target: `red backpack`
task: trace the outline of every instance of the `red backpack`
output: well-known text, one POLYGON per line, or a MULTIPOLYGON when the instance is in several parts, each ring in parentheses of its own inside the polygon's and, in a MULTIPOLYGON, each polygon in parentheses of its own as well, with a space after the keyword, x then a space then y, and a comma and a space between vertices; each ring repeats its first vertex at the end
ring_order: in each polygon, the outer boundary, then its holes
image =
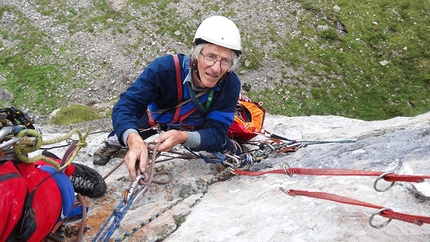
POLYGON ((1 213, 0 220, 0 241, 33 241, 40 242, 49 234, 57 222, 62 209, 61 194, 56 182, 49 173, 37 168, 32 164, 28 164, 18 161, 12 161, 0 161, 0 209, 1 213))
MULTIPOLYGON (((60 219, 64 218, 71 212, 74 201, 74 191, 73 186, 70 180, 66 175, 45 163, 37 165, 20 161, 12 155, 8 142, 13 138, 12 135, 16 135, 25 129, 36 129, 33 125, 33 119, 28 115, 28 111, 22 111, 15 108, 0 108, 0 146, 0 194, 0 241, 33 241, 40 242, 48 235, 60 219)), ((75 148, 75 143, 72 142, 64 157, 66 159, 69 157, 68 152, 75 148)))

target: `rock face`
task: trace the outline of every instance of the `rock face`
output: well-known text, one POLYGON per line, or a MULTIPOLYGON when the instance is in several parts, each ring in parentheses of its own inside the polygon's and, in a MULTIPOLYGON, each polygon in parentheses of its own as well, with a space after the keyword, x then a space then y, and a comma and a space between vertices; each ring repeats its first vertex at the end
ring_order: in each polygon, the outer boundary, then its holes
MULTIPOLYGON (((282 192, 280 188, 330 193, 391 209, 397 212, 429 217, 430 182, 426 180, 422 183, 399 182, 386 192, 378 192, 373 189, 376 176, 313 176, 270 174, 256 177, 246 176, 231 176, 222 181, 218 181, 196 192, 191 192, 200 185, 210 182, 218 172, 215 166, 206 163, 201 159, 178 159, 157 163, 156 169, 173 172, 174 180, 166 185, 152 184, 144 195, 134 202, 111 238, 131 241, 325 241, 390 241, 394 239, 401 241, 429 241, 428 224, 420 226, 394 219, 384 227, 377 229, 369 226, 369 219, 378 209, 300 196, 293 197, 282 192), (181 198, 186 194, 193 194, 185 198, 181 198)), ((361 170, 415 175, 430 174, 430 112, 419 116, 408 118, 402 117, 381 121, 369 122, 333 116, 288 117, 267 115, 264 127, 271 133, 299 141, 360 139, 354 143, 336 143, 308 145, 292 153, 277 154, 246 168, 255 171, 268 171, 282 168, 286 162, 291 168, 328 168, 361 170)), ((108 193, 101 198, 94 199, 86 198, 86 203, 89 208, 87 224, 84 241, 92 241, 107 218, 121 201, 123 192, 129 184, 127 169, 122 165, 106 178, 108 193)), ((92 133, 87 139, 88 146, 81 151, 75 161, 93 167, 104 176, 122 161, 125 152, 120 152, 105 166, 93 166, 91 155, 102 143, 107 133, 92 133)), ((79 219, 66 222, 66 230, 71 237, 66 239, 71 241, 76 237, 72 235, 79 225, 79 219)), ((44 137, 53 137, 60 134, 49 132, 51 128, 43 127, 44 137)), ((383 224, 387 219, 376 215, 372 223, 383 224)), ((380 189, 390 185, 382 179, 377 185, 380 189)), ((187 152, 179 147, 176 151, 187 152)), ((60 154, 61 148, 53 151, 60 154)))

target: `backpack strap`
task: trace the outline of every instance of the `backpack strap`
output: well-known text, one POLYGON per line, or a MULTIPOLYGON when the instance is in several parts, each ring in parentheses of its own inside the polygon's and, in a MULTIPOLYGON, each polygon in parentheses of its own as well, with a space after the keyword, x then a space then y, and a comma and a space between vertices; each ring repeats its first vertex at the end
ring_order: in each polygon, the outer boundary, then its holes
POLYGON ((18 240, 24 241, 28 241, 33 234, 36 230, 37 226, 36 219, 36 214, 34 209, 33 208, 33 204, 34 192, 31 193, 27 192, 27 195, 25 201, 23 213, 19 224, 19 227, 17 227, 17 232, 16 236, 18 240))

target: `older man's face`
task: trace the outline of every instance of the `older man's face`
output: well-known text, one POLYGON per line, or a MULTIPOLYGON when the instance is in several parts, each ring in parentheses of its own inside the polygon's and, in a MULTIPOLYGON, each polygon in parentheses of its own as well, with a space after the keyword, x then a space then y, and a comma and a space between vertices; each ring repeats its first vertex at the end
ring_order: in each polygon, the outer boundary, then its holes
POLYGON ((207 46, 203 48, 199 55, 198 62, 198 69, 201 81, 194 77, 194 83, 197 87, 202 88, 210 88, 214 87, 223 75, 228 71, 231 66, 232 60, 232 50, 227 48, 212 44, 208 44, 207 46))

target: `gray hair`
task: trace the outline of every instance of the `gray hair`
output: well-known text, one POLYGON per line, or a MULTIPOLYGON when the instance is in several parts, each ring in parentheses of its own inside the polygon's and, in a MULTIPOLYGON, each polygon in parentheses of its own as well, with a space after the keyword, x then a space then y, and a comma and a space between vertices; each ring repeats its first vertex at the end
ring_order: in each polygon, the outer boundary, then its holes
MULTIPOLYGON (((199 58, 200 52, 210 43, 204 43, 202 44, 196 45, 195 44, 191 50, 191 55, 190 55, 192 60, 197 59, 199 58)), ((237 66, 238 68, 239 57, 236 53, 236 52, 232 50, 231 52, 232 54, 232 65, 229 69, 228 72, 234 71, 236 68, 237 66)))

